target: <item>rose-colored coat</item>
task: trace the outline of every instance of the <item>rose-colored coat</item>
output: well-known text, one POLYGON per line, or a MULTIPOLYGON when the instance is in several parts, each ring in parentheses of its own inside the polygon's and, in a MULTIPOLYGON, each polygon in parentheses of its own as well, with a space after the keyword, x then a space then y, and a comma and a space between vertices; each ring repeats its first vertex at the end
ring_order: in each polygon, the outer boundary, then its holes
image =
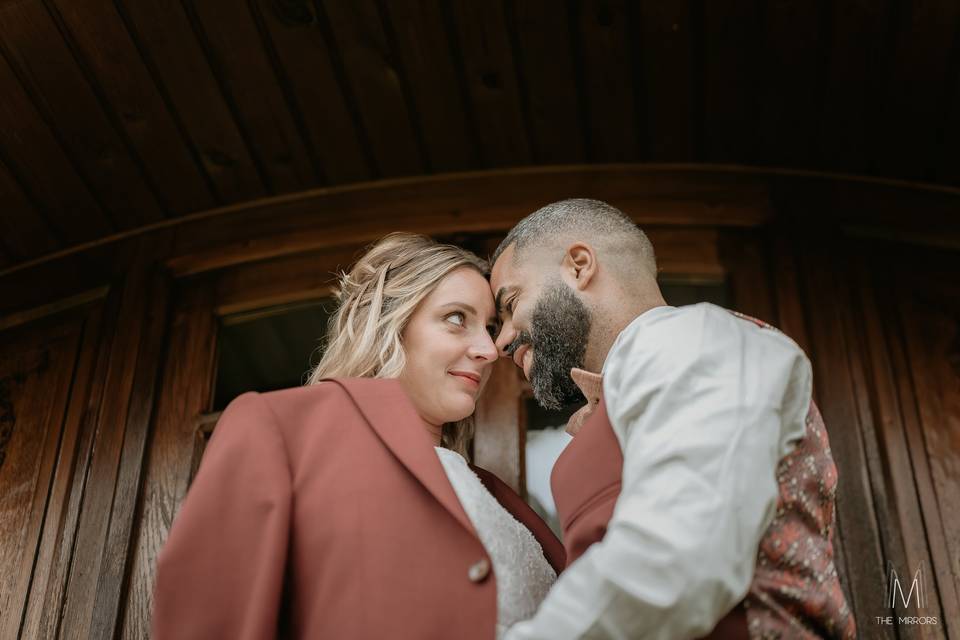
MULTIPOLYGON (((490 561, 448 480, 427 433, 396 380, 347 379, 264 394, 242 394, 225 410, 158 562, 153 624, 154 640, 306 638, 317 639, 445 638, 492 639, 496 629, 496 576, 481 569, 490 561)), ((536 535, 549 562, 559 571, 564 565, 563 548, 542 521, 504 484, 482 469, 478 474, 497 499, 536 535)))

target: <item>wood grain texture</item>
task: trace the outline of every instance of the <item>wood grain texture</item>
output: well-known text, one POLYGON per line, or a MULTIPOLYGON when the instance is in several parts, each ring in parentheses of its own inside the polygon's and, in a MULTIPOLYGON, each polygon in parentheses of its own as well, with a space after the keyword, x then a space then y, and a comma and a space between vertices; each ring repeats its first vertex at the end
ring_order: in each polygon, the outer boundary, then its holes
POLYGON ((178 230, 175 252, 169 264, 176 273, 185 274, 259 258, 373 240, 398 229, 438 235, 460 232, 505 231, 522 218, 545 204, 574 195, 599 197, 624 210, 641 224, 750 226, 764 222, 770 215, 767 190, 762 181, 752 183, 734 175, 693 174, 676 169, 655 170, 627 165, 599 167, 570 167, 489 172, 384 182, 367 189, 339 189, 319 190, 294 197, 267 201, 231 214, 238 223, 226 229, 214 216, 178 230))
POLYGON ((141 316, 136 319, 143 327, 136 355, 135 370, 124 422, 122 446, 117 464, 115 486, 110 507, 109 525, 103 545, 103 562, 100 568, 90 627, 90 637, 108 638, 112 636, 124 609, 128 586, 125 580, 135 527, 140 485, 152 419, 166 331, 168 326, 169 277, 151 258, 150 250, 145 246, 126 281, 126 289, 143 289, 146 299, 137 299, 136 304, 141 316))
POLYGON ((523 437, 520 421, 520 403, 525 384, 516 366, 508 359, 500 359, 495 363, 483 395, 477 405, 476 414, 476 431, 473 443, 473 463, 491 472, 519 492, 522 486, 522 457, 521 448, 523 437))
POLYGON ((703 22, 700 49, 702 58, 698 63, 703 70, 702 99, 703 161, 712 162, 722 157, 732 162, 751 163, 757 160, 757 134, 754 126, 756 113, 754 88, 764 80, 759 75, 759 67, 762 57, 759 42, 764 8, 769 4, 756 0, 736 0, 729 2, 703 2, 703 22))
POLYGON ((960 512, 957 487, 960 482, 960 386, 960 348, 960 274, 949 266, 955 264, 955 254, 906 252, 902 256, 910 261, 910 266, 899 273, 896 280, 898 318, 903 331, 904 351, 894 350, 894 366, 900 374, 901 394, 913 393, 916 404, 904 411, 909 449, 917 478, 919 498, 943 613, 950 637, 957 637, 960 632, 955 621, 960 620, 960 512))
POLYGON ((53 124, 69 155, 74 159, 112 219, 120 229, 135 228, 163 218, 164 214, 152 184, 145 179, 142 164, 108 118, 67 45, 43 4, 39 2, 25 3, 6 3, 0 10, 0 30, 4 35, 3 47, 45 119, 53 124))
POLYGON ((102 0, 47 0, 46 5, 63 31, 81 64, 86 67, 97 89, 109 104, 108 108, 133 144, 164 203, 173 214, 183 214, 213 206, 214 200, 202 168, 197 165, 182 131, 170 113, 148 69, 144 64, 115 6, 102 0))
POLYGON ((877 101, 877 117, 869 134, 874 141, 872 161, 873 168, 878 175, 894 175, 908 179, 929 180, 936 173, 933 164, 938 155, 942 108, 955 77, 948 75, 950 56, 960 23, 960 7, 957 3, 932 0, 920 0, 897 5, 894 37, 887 44, 890 57, 890 66, 877 101))
POLYGON ((838 468, 837 509, 837 532, 845 565, 844 569, 839 568, 859 630, 872 629, 877 610, 884 601, 886 567, 868 462, 862 437, 866 416, 859 414, 860 406, 852 372, 852 336, 844 333, 842 313, 848 294, 842 281, 835 276, 841 267, 833 257, 839 254, 826 243, 813 242, 808 235, 797 235, 792 241, 800 256, 803 311, 808 332, 814 376, 814 394, 828 431, 832 453, 838 468))
POLYGON ((0 55, 0 87, 5 87, 3 99, 0 103, 0 146, 7 170, 18 177, 18 182, 24 183, 40 209, 48 215, 48 220, 63 244, 70 245, 110 234, 114 229, 113 223, 104 213, 99 203, 95 200, 84 181, 66 157, 60 144, 30 100, 4 57, 0 55))
POLYGON ((884 38, 893 2, 843 2, 829 3, 829 28, 822 41, 830 56, 830 63, 825 70, 817 125, 816 154, 821 167, 831 170, 866 174, 873 146, 872 137, 876 129, 870 125, 875 120, 881 84, 885 77, 887 53, 884 48, 884 38))
POLYGON ((760 28, 761 40, 759 47, 754 122, 757 143, 756 158, 760 163, 770 166, 801 168, 815 166, 813 143, 819 112, 823 81, 829 65, 829 51, 826 45, 825 21, 833 3, 798 0, 782 1, 767 3, 760 28))
MULTIPOLYGON (((877 243, 857 243, 851 252, 846 271, 850 284, 851 304, 846 307, 844 331, 859 336, 855 353, 857 365, 853 370, 855 383, 862 389, 858 394, 865 447, 886 561, 902 575, 911 574, 921 565, 928 573, 933 566, 922 523, 923 517, 918 496, 917 472, 911 460, 904 413, 914 403, 913 399, 900 396, 897 381, 899 374, 894 367, 889 345, 901 339, 899 332, 890 333, 890 302, 883 293, 890 278, 889 267, 882 258, 893 247, 877 243)), ((945 627, 927 625, 900 626, 900 638, 945 638, 945 627)), ((944 617, 938 596, 935 590, 932 598, 928 592, 928 607, 920 611, 898 607, 895 615, 929 616, 944 617)))
MULTIPOLYGON (((142 315, 147 307, 145 288, 133 286, 117 292, 118 301, 114 311, 116 326, 100 348, 108 361, 102 396, 96 399, 96 423, 88 457, 81 469, 83 488, 65 597, 59 622, 61 633, 83 637, 92 636, 92 625, 99 612, 93 608, 100 589, 109 589, 109 584, 103 578, 102 564, 124 560, 105 556, 105 547, 111 522, 111 507, 115 498, 119 454, 125 439, 126 417, 130 408, 134 373, 140 348, 143 329, 142 315)), ((148 252, 130 247, 130 253, 119 260, 118 268, 124 271, 133 268, 135 272, 142 272, 144 266, 133 258, 146 258, 148 252)))
POLYGON ((637 70, 642 78, 634 87, 635 100, 643 101, 646 120, 644 124, 643 139, 647 157, 664 162, 688 162, 696 159, 694 116, 697 112, 695 106, 693 44, 694 35, 689 3, 678 0, 637 3, 635 23, 627 34, 630 39, 639 39, 641 69, 637 70))
POLYGON ((581 131, 582 116, 580 103, 584 98, 578 93, 572 44, 570 36, 571 24, 566 5, 548 0, 525 0, 505 3, 505 15, 508 30, 516 39, 513 46, 518 64, 518 73, 527 95, 534 161, 543 164, 577 163, 585 161, 584 140, 585 132, 581 131))
POLYGON ((139 520, 132 539, 128 587, 122 621, 117 631, 120 638, 146 640, 150 637, 150 619, 156 557, 166 538, 178 507, 187 491, 196 441, 195 427, 197 418, 206 411, 211 400, 216 348, 216 319, 213 313, 211 283, 197 282, 178 291, 174 301, 159 394, 157 398, 153 430, 140 492, 139 520))
POLYGON ((327 183, 334 184, 367 180, 374 176, 374 161, 365 141, 366 134, 355 111, 342 90, 332 60, 333 53, 328 45, 314 5, 309 2, 283 2, 262 0, 254 5, 266 29, 270 41, 282 68, 282 76, 292 91, 320 169, 327 183))
POLYGON ((380 175, 390 177, 422 173, 426 162, 410 109, 410 92, 402 67, 385 34, 383 19, 374 0, 359 0, 349 3, 330 1, 322 3, 334 45, 338 51, 349 89, 356 100, 356 108, 363 123, 380 175))
POLYGON ((25 614, 51 485, 59 451, 65 413, 76 365, 82 325, 70 319, 59 322, 44 322, 5 334, 0 342, 0 463, 0 557, 0 601, 4 614, 0 621, 0 637, 18 638, 25 614))
POLYGON ((222 203, 232 203, 263 196, 266 192, 259 168, 251 156, 250 150, 223 96, 180 2, 176 0, 126 0, 117 3, 118 11, 161 92, 165 93, 175 116, 179 119, 211 182, 217 200, 222 203))
POLYGON ((429 167, 433 172, 460 171, 478 166, 478 142, 471 138, 461 85, 438 3, 434 1, 383 0, 380 4, 381 14, 392 31, 398 51, 398 58, 410 88, 413 114, 417 121, 426 149, 429 167))
POLYGON ((635 94, 631 50, 635 26, 631 22, 630 4, 624 0, 589 0, 578 5, 571 18, 575 24, 583 73, 582 88, 587 115, 585 125, 588 135, 587 157, 590 161, 623 162, 641 158, 637 145, 640 129, 646 123, 637 119, 635 100, 643 99, 635 94))
POLYGON ((727 274, 734 309, 741 312, 779 327, 772 284, 772 271, 768 257, 768 249, 767 238, 757 230, 727 229, 720 232, 718 240, 720 258, 727 274))
POLYGON ((21 634, 23 638, 52 638, 57 637, 64 600, 67 596, 67 584, 88 464, 96 427, 96 413, 106 376, 108 358, 100 349, 104 333, 113 327, 110 312, 115 309, 115 300, 108 299, 97 300, 86 309, 75 310, 65 315, 84 328, 81 347, 65 417, 63 431, 47 507, 21 634))
POLYGON ((223 92, 233 108, 264 171, 270 193, 284 193, 314 186, 320 179, 318 169, 311 161, 302 133, 298 128, 269 57, 268 51, 248 6, 244 4, 217 2, 197 2, 190 0, 184 4, 223 92))
POLYGON ((41 213, 31 201, 1 159, 0 162, 0 210, 3 214, 0 218, 0 233, 3 239, 3 246, 11 261, 21 262, 27 258, 41 256, 61 248, 61 244, 45 221, 41 213))
POLYGON ((506 32, 503 6, 498 2, 476 3, 461 0, 451 4, 448 28, 457 45, 471 107, 472 119, 480 146, 483 166, 513 166, 529 164, 532 158, 528 132, 525 127, 521 97, 509 39, 506 32))

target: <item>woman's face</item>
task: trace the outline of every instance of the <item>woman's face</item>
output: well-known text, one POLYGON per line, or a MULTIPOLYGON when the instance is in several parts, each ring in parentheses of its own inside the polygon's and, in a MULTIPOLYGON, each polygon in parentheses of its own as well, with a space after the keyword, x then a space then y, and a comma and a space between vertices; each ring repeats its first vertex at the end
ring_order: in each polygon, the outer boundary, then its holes
POLYGON ((430 425, 436 427, 468 417, 474 412, 477 399, 487 380, 498 353, 491 336, 496 334, 496 317, 493 299, 487 281, 475 269, 463 267, 448 274, 415 310, 402 334, 406 363, 399 379, 421 417, 430 425))

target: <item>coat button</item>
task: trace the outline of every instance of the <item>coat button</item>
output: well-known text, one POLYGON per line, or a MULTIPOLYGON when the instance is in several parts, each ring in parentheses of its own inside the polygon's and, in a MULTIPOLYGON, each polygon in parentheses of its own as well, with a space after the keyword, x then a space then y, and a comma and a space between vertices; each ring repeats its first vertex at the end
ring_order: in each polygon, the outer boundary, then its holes
POLYGON ((468 571, 468 577, 471 582, 478 583, 483 581, 490 574, 490 564, 486 557, 471 565, 468 571))

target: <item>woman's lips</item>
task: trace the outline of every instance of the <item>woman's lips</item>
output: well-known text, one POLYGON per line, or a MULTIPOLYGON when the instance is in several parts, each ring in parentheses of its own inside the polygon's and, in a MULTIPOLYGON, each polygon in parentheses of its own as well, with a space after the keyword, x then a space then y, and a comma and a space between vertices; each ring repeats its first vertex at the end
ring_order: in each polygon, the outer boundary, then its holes
POLYGON ((479 375, 471 372, 455 371, 450 371, 449 374, 463 381, 473 388, 479 388, 481 379, 479 375))

